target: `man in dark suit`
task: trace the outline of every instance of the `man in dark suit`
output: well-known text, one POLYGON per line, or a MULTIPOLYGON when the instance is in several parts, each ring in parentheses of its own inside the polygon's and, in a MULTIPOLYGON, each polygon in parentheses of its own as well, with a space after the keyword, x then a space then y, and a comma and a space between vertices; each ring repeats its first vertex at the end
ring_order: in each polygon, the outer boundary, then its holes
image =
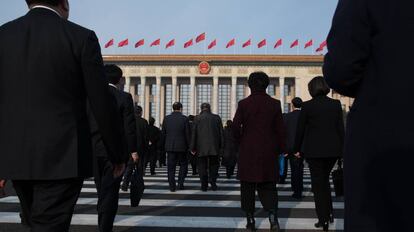
POLYGON ((163 139, 165 146, 165 151, 167 152, 168 180, 171 193, 176 191, 176 183, 175 176, 177 161, 180 165, 179 177, 178 178, 179 189, 182 190, 184 189, 184 181, 187 174, 188 168, 187 154, 189 150, 190 136, 190 128, 188 118, 182 114, 182 109, 183 107, 181 103, 177 102, 173 104, 173 111, 170 115, 166 116, 162 125, 162 133, 163 139))
POLYGON ((0 27, 0 144, 1 150, 0 177, 12 180, 22 206, 22 211, 33 231, 51 232, 68 231, 73 211, 82 186, 83 179, 92 175, 92 150, 87 110, 87 98, 94 114, 108 152, 108 157, 113 166, 113 174, 118 177, 124 169, 122 134, 121 126, 117 124, 120 120, 115 101, 109 94, 107 81, 105 77, 102 58, 98 41, 94 32, 67 21, 69 13, 69 5, 67 0, 26 0, 31 10, 24 16, 0 27), (16 95, 16 89, 22 90, 16 95))
POLYGON ((414 49, 411 45, 414 40, 413 15, 414 2, 407 0, 392 1, 388 0, 340 0, 338 6, 328 40, 329 53, 325 56, 324 73, 327 83, 339 93, 356 99, 348 116, 344 157, 345 207, 345 231, 364 231, 368 232, 397 231, 412 231, 412 210, 414 203, 406 198, 412 178, 414 146, 413 140, 414 136, 414 111, 410 110, 398 111, 412 104, 414 80, 412 76, 412 56, 414 49), (401 161, 396 165, 391 164, 396 157, 401 161))
MULTIPOLYGON (((137 105, 135 108, 135 116, 136 134, 136 138, 137 154, 132 156, 128 162, 128 165, 124 175, 124 178, 121 189, 123 191, 127 191, 130 183, 132 173, 136 165, 140 165, 140 170, 144 170, 145 161, 143 160, 146 155, 148 150, 148 122, 142 117, 143 111, 142 107, 137 105)), ((146 175, 143 172, 142 175, 146 175)))
POLYGON ((159 128, 154 125, 155 123, 155 119, 151 116, 149 120, 148 137, 148 151, 145 158, 144 163, 145 161, 144 173, 147 166, 149 162, 150 166, 150 171, 151 175, 155 175, 155 169, 158 156, 160 139, 161 139, 161 132, 159 128))
MULTIPOLYGON (((92 113, 90 113, 90 119, 94 156, 94 180, 96 185, 98 196, 98 202, 97 206, 98 214, 98 226, 100 232, 112 232, 113 224, 118 207, 119 189, 122 178, 121 176, 115 177, 114 176, 111 170, 112 164, 108 158, 108 153, 98 127, 92 113)), ((129 158, 137 155, 136 142, 136 132, 134 110, 132 97, 129 93, 119 90, 117 86, 122 78, 122 70, 115 65, 105 65, 105 71, 106 75, 109 80, 109 90, 111 94, 116 100, 119 114, 121 117, 121 123, 123 127, 124 135, 123 137, 126 148, 122 158, 126 164, 129 158)))
POLYGON ((204 102, 201 106, 201 113, 195 118, 192 129, 192 133, 190 149, 193 156, 197 155, 198 163, 198 170, 201 182, 201 191, 207 191, 209 181, 210 182, 212 191, 217 191, 217 186, 216 181, 218 177, 218 172, 220 164, 219 159, 223 152, 224 142, 223 127, 221 118, 217 114, 212 114, 210 104, 204 102))
POLYGON ((295 109, 291 112, 284 115, 284 120, 286 131, 286 147, 289 161, 291 169, 291 184, 293 192, 292 197, 298 199, 302 199, 303 183, 303 175, 304 161, 303 157, 298 157, 294 156, 294 145, 296 134, 298 122, 300 114, 300 109, 302 105, 302 98, 297 97, 292 100, 292 104, 295 109))

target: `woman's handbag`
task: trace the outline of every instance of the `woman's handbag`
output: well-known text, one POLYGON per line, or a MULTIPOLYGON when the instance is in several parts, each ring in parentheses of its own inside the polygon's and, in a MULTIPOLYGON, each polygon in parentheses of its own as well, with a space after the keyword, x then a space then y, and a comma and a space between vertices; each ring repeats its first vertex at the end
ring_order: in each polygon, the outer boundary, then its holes
POLYGON ((142 198, 145 188, 144 181, 141 168, 138 167, 142 165, 135 164, 131 178, 130 196, 131 206, 132 207, 138 207, 139 203, 142 198))
POLYGON ((339 159, 338 161, 338 165, 337 169, 332 172, 332 176, 334 187, 336 197, 340 197, 344 195, 344 186, 343 175, 342 160, 339 159))

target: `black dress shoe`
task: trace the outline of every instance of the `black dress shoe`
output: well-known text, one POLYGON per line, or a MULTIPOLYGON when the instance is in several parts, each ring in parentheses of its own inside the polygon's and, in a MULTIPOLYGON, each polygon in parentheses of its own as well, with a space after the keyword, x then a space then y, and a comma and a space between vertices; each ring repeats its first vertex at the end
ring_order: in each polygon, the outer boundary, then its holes
POLYGON ((274 212, 270 212, 269 215, 270 229, 271 231, 278 232, 280 231, 280 228, 277 216, 274 212))
POLYGON ((323 223, 321 222, 317 222, 316 224, 315 222, 315 227, 317 228, 321 228, 322 226, 323 230, 324 231, 328 231, 329 229, 329 223, 327 222, 323 223))
POLYGON ((218 188, 216 183, 211 183, 211 188, 213 191, 217 191, 218 188))
POLYGON ((299 200, 303 198, 302 194, 298 194, 294 193, 293 195, 292 193, 292 198, 298 199, 299 200))
POLYGON ((207 192, 208 188, 207 186, 202 186, 201 189, 202 192, 207 192))
POLYGON ((128 186, 127 185, 123 185, 122 184, 121 189, 123 192, 127 192, 128 190, 128 186))
POLYGON ((247 230, 252 231, 256 231, 255 222, 254 215, 249 213, 246 216, 247 221, 246 228, 247 230))
POLYGON ((179 190, 184 190, 185 189, 184 184, 179 184, 179 190))
POLYGON ((175 192, 176 191, 176 187, 174 186, 175 187, 170 187, 170 192, 175 192))

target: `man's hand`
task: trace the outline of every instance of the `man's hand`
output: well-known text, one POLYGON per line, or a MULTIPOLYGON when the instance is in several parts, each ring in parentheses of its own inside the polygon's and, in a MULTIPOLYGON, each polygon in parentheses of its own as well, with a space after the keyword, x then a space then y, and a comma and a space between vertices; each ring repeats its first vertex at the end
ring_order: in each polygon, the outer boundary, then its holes
POLYGON ((297 158, 301 158, 300 153, 301 152, 298 152, 293 155, 297 158))
POLYGON ((191 153, 193 156, 196 155, 196 151, 191 151, 191 153))
POLYGON ((119 177, 124 173, 125 169, 125 164, 114 164, 113 167, 113 174, 114 178, 118 178, 119 177))
POLYGON ((0 189, 5 187, 6 184, 6 180, 0 179, 0 189))
POLYGON ((135 152, 131 154, 132 158, 134 162, 134 163, 138 163, 139 159, 138 153, 136 152, 135 152))
POLYGON ((283 155, 285 158, 288 157, 289 154, 285 153, 287 154, 283 154, 283 155))

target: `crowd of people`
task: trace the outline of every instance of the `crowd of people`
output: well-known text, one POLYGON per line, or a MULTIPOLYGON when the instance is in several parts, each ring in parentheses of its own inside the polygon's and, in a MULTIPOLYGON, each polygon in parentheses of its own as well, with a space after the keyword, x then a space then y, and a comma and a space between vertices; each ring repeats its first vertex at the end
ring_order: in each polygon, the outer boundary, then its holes
POLYGON ((237 177, 240 181, 241 209, 245 212, 248 230, 255 231, 255 196, 257 191, 264 210, 268 213, 271 231, 279 231, 277 182, 283 183, 287 173, 280 171, 279 155, 285 156, 291 167, 293 198, 302 199, 304 160, 308 163, 318 219, 314 226, 326 231, 334 219, 329 176, 336 162, 344 157, 345 193, 345 232, 410 231, 412 202, 405 199, 406 189, 411 177, 414 130, 411 111, 401 114, 382 109, 384 105, 404 110, 408 104, 413 81, 408 75, 411 61, 407 55, 414 52, 411 48, 404 52, 387 45, 391 42, 408 43, 412 40, 412 28, 408 25, 414 4, 408 1, 369 0, 340 0, 328 40, 329 53, 325 57, 324 76, 314 77, 307 86, 312 99, 305 102, 298 98, 293 99, 294 111, 283 116, 280 102, 265 93, 270 80, 265 72, 253 72, 248 79, 251 95, 240 101, 234 118, 223 127, 221 118, 211 112, 210 103, 203 103, 197 116, 182 115, 183 107, 179 102, 173 103, 173 112, 164 119, 161 128, 157 128, 153 117, 147 122, 142 116, 142 108, 134 105, 131 95, 119 89, 123 71, 115 65, 104 66, 97 37, 94 32, 68 21, 69 11, 69 0, 26 0, 30 9, 28 14, 0 27, 0 189, 10 180, 20 201, 22 222, 34 232, 67 232, 69 228, 74 208, 85 178, 94 177, 98 194, 98 225, 101 232, 111 231, 118 207, 119 189, 128 191, 132 174, 138 170, 143 174, 149 163, 150 174, 154 176, 157 159, 159 166, 167 165, 170 192, 184 189, 190 161, 193 175, 200 175, 201 191, 216 190, 219 165, 226 166, 226 177, 232 178, 237 163, 237 177), (356 98, 347 119, 347 128, 345 136, 343 113, 340 101, 329 98, 330 87, 339 93, 356 98), (390 155, 400 155, 399 166, 390 164, 390 155), (394 82, 389 81, 392 74, 402 79, 394 82), (177 184, 176 166, 180 166, 177 184), (14 90, 24 88, 17 95, 14 90))

